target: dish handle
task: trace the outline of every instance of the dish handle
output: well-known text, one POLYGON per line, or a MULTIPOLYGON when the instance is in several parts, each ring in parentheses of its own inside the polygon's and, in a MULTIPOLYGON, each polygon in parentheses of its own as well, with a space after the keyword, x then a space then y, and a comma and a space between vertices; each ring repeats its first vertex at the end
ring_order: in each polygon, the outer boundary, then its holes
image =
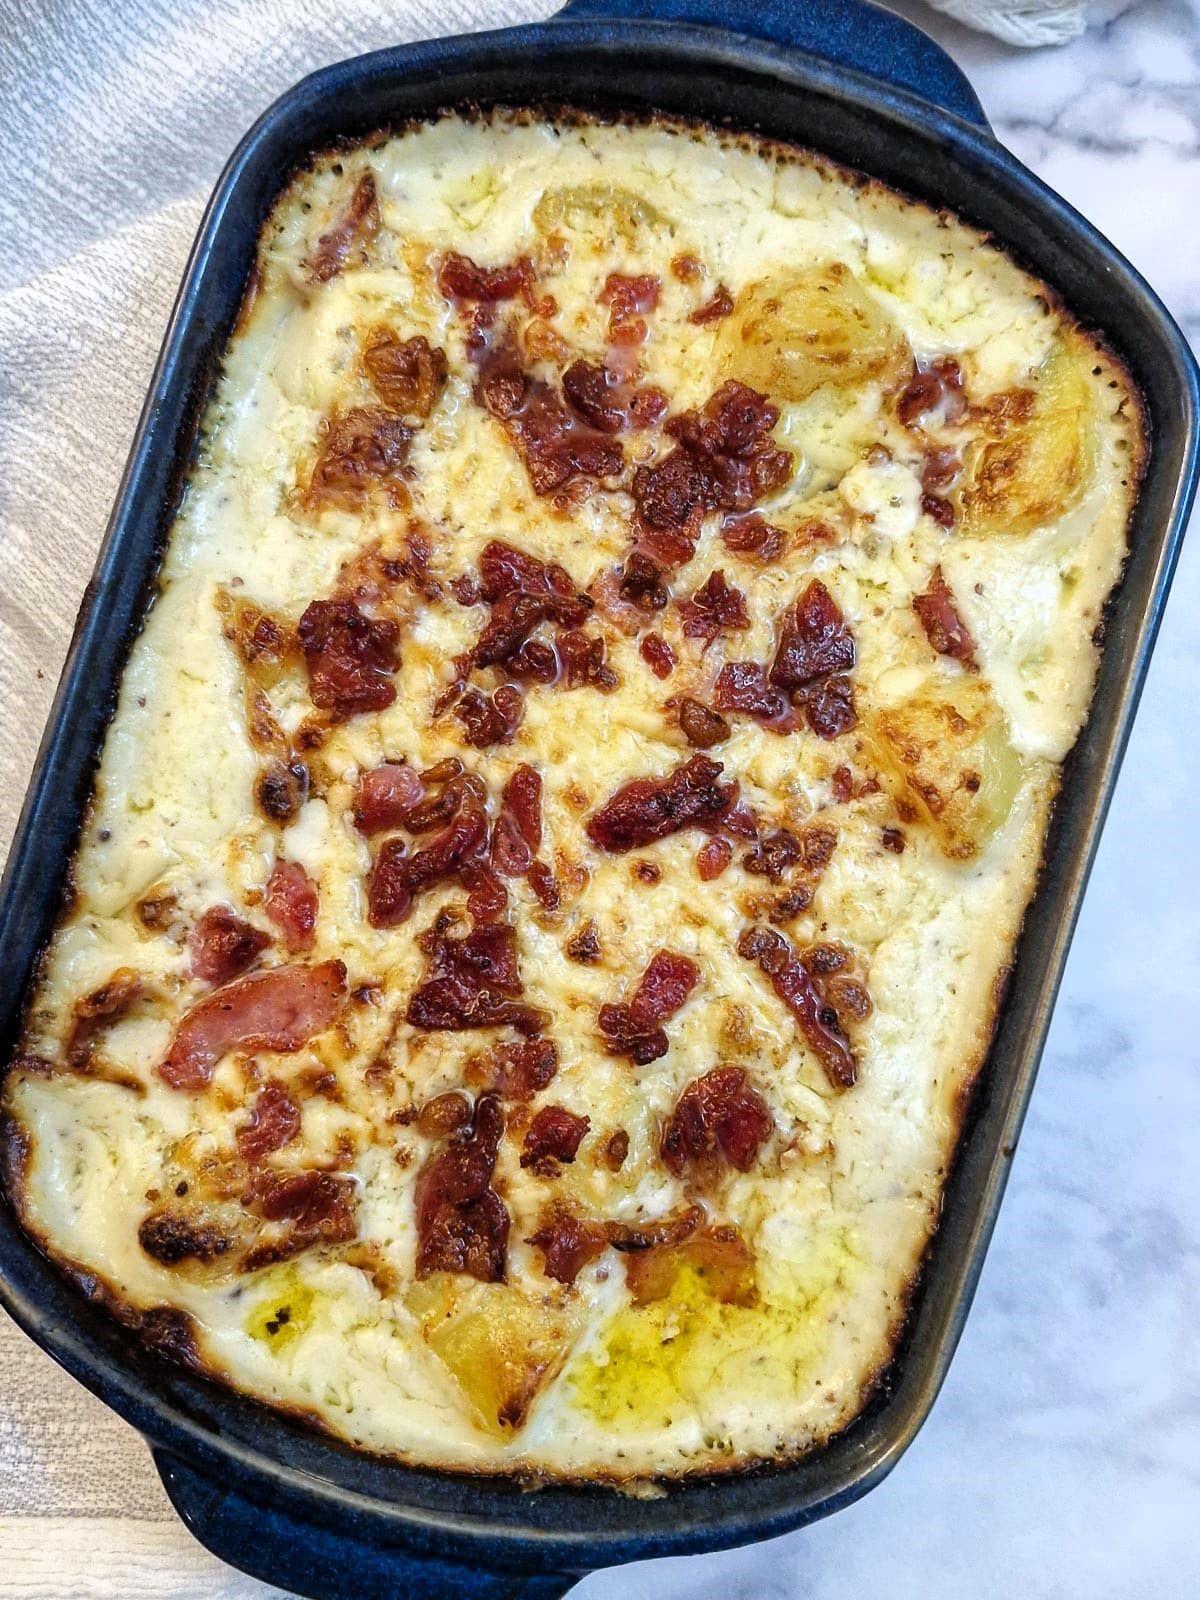
POLYGON ((936 42, 909 21, 867 0, 568 0, 557 18, 638 19, 685 22, 758 37, 783 46, 802 49, 897 88, 904 89, 990 132, 981 103, 961 69, 936 42))
POLYGON ((360 1529, 356 1537, 354 1514, 348 1511, 344 1533, 295 1519, 276 1506, 258 1506, 186 1465, 167 1451, 153 1450, 155 1464, 171 1502, 192 1535, 215 1556, 249 1575, 314 1600, 465 1600, 560 1600, 583 1576, 561 1572, 531 1574, 476 1567, 379 1543, 360 1529))

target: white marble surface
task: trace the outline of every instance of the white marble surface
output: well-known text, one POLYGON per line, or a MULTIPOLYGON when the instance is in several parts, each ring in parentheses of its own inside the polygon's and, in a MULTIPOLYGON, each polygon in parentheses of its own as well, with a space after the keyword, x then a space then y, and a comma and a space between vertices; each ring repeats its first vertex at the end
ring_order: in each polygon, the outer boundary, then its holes
MULTIPOLYGON (((894 1600, 1191 1600, 1200 1593, 1200 836, 1194 817, 1200 770, 1194 711, 1200 674, 1200 544, 1184 557, 1075 942, 1042 1073, 974 1310, 943 1394, 918 1440, 888 1481, 857 1506, 818 1526, 751 1550, 647 1565, 587 1579, 579 1600, 822 1600, 881 1595, 894 1600)), ((42 141, 35 103, 75 72, 82 87, 97 63, 81 54, 72 23, 89 5, 49 7, 43 49, 26 59, 0 29, 0 62, 13 137, 31 164, 10 163, 0 214, 0 469, 38 425, 46 401, 23 386, 18 358, 28 339, 14 312, 79 251, 97 251, 101 304, 126 304, 123 258, 100 243, 118 227, 150 229, 168 269, 184 245, 200 196, 238 129, 264 101, 223 83, 221 28, 264 56, 264 80, 281 88, 306 66, 391 38, 544 13, 536 0, 501 6, 478 0, 407 11, 402 29, 315 11, 309 34, 264 39, 249 5, 190 0, 130 57, 160 75, 163 117, 147 129, 114 114, 112 137, 68 103, 62 126, 80 145, 67 214, 50 227, 63 153, 42 141), (124 137, 149 139, 151 160, 131 158, 124 137)), ((1002 139, 1114 239, 1158 288, 1194 340, 1200 338, 1200 9, 1195 0, 1108 0, 1092 9, 1087 35, 1061 51, 1019 55, 905 3, 966 67, 1002 139)), ((242 1600, 272 1592, 213 1563, 170 1517, 141 1442, 5 1324, 0 1335, 0 1597, 205 1596, 242 1600)), ((69 459, 83 544, 95 543, 121 454, 89 450, 87 427, 76 428, 69 459)), ((95 403, 107 379, 127 435, 154 339, 79 365, 95 403)), ((66 370, 81 329, 67 310, 44 333, 66 370)), ((66 635, 45 638, 29 663, 54 675, 66 635)), ((29 488, 0 476, 0 504, 19 519, 29 488)), ((170 283, 140 288, 160 327, 170 283)), ((6 766, 32 758, 32 729, 6 766)))

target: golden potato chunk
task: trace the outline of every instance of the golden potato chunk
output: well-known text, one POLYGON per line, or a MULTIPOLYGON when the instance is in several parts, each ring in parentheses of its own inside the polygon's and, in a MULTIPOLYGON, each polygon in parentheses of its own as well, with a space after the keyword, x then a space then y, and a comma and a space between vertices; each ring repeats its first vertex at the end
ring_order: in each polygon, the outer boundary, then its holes
POLYGON ((614 232, 627 243, 633 243, 640 229, 661 229, 670 226, 670 220, 649 201, 634 191, 608 182, 547 189, 534 207, 533 220, 543 232, 563 225, 578 232, 597 231, 606 239, 614 232))
POLYGON ((778 400, 801 402, 827 383, 847 388, 875 379, 898 380, 912 362, 907 345, 884 311, 842 262, 825 262, 802 272, 780 273, 752 284, 739 295, 733 314, 722 324, 719 350, 728 374, 778 400))
POLYGON ((464 1284, 450 1275, 438 1274, 414 1285, 405 1298, 406 1305, 421 1323, 425 1340, 454 1376, 488 1432, 498 1438, 523 1425, 539 1389, 558 1372, 578 1330, 572 1312, 505 1284, 464 1284))
POLYGON ((1047 362, 1032 393, 1017 390, 995 398, 991 410, 993 438, 977 440, 966 453, 959 497, 958 532, 967 535, 1024 535, 1058 517, 1079 502, 1094 472, 1096 455, 1095 396, 1083 358, 1060 344, 1047 362))
POLYGON ((965 860, 977 854, 1008 815, 1022 778, 1022 761, 1010 744, 1004 718, 986 688, 975 679, 945 687, 933 684, 903 703, 876 711, 868 723, 884 773, 893 777, 899 800, 908 803, 929 827, 942 853, 952 859, 965 860))

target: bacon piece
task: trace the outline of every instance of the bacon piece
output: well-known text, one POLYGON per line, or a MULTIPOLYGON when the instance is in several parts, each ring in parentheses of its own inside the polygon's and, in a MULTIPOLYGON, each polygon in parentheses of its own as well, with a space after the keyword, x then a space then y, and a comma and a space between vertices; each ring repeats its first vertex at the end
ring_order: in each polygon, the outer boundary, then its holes
POLYGON ((396 687, 390 676, 398 669, 398 625, 390 619, 370 620, 349 600, 312 601, 301 617, 297 631, 308 669, 310 694, 315 706, 331 713, 334 722, 343 722, 358 713, 381 710, 395 701, 396 687))
POLYGON ((726 664, 718 675, 714 689, 714 702, 721 710, 742 712, 752 716, 781 733, 793 731, 800 723, 790 707, 786 695, 768 682, 766 671, 758 662, 734 661, 726 664))
POLYGON ((271 1222, 290 1221, 292 1225, 282 1236, 265 1239, 248 1251, 242 1262, 242 1270, 254 1270, 292 1257, 313 1245, 343 1243, 355 1237, 358 1190, 353 1179, 314 1169, 285 1175, 268 1170, 258 1173, 254 1186, 257 1208, 264 1219, 271 1222))
POLYGON ((407 813, 424 798, 424 784, 413 768, 406 763, 387 761, 372 769, 360 772, 353 814, 355 826, 366 835, 398 827, 406 821, 407 813))
POLYGON ((472 865, 461 874, 461 881, 468 890, 467 909, 473 920, 479 922, 496 920, 506 913, 508 902, 508 891, 500 877, 487 865, 472 865))
POLYGON ((718 489, 704 462, 682 447, 677 447, 655 465, 640 465, 636 468, 631 487, 640 527, 649 533, 660 531, 676 535, 680 541, 678 559, 670 564, 681 565, 694 553, 694 545, 704 513, 717 509, 721 503, 718 489))
POLYGON ((953 594, 946 582, 940 564, 934 567, 927 590, 913 598, 913 607, 929 639, 931 646, 937 653, 955 658, 968 668, 975 668, 974 641, 957 611, 953 594))
POLYGON ((252 1164, 259 1162, 267 1155, 289 1144, 301 1130, 301 1110, 283 1083, 275 1079, 269 1079, 258 1093, 250 1110, 249 1120, 234 1131, 239 1153, 243 1159, 252 1164))
POLYGON ((658 679, 664 680, 670 676, 674 668, 676 660, 672 646, 658 633, 650 633, 642 639, 639 646, 639 652, 658 679))
POLYGON ((704 706, 701 702, 689 697, 683 697, 679 702, 678 712, 680 728, 689 744, 698 749, 710 749, 730 737, 731 730, 727 721, 717 713, 704 706))
POLYGON ((380 219, 374 175, 369 171, 361 175, 345 208, 331 228, 318 238, 309 263, 308 278, 313 284, 327 282, 341 271, 355 245, 364 247, 377 235, 380 219))
POLYGON ((804 714, 811 730, 823 739, 830 740, 853 729, 858 724, 851 680, 844 675, 831 678, 810 688, 804 695, 804 714))
POLYGON ((766 876, 774 884, 780 884, 796 863, 804 859, 804 845, 800 838, 787 828, 779 828, 764 836, 752 851, 743 858, 742 865, 748 873, 766 876))
POLYGON ((856 654, 854 639, 836 602, 820 579, 812 579, 782 620, 776 654, 769 674, 771 683, 788 690, 804 688, 821 678, 849 672, 855 664, 856 654))
POLYGON ((602 1160, 605 1167, 611 1172, 617 1172, 622 1168, 629 1154, 630 1140, 627 1130, 618 1128, 612 1132, 605 1143, 602 1160))
POLYGON ((263 907, 268 918, 279 930, 288 951, 293 953, 310 950, 314 942, 319 900, 317 887, 299 863, 288 861, 277 861, 265 887, 263 907))
POLYGON ((322 425, 318 454, 312 470, 307 496, 309 505, 334 504, 350 510, 362 510, 373 488, 382 488, 391 504, 400 503, 406 494, 402 470, 408 454, 413 431, 393 413, 381 407, 362 407, 336 413, 322 425))
POLYGON ((554 1170, 550 1163, 572 1164, 580 1144, 590 1128, 590 1118, 576 1114, 561 1106, 551 1105, 543 1108, 536 1114, 525 1136, 520 1161, 522 1168, 541 1169, 544 1176, 554 1170))
POLYGON ((257 806, 267 821, 281 827, 289 824, 297 818, 309 790, 309 771, 302 762, 296 760, 287 765, 281 759, 272 759, 265 764, 254 785, 254 798, 257 806))
POLYGON ((473 1106, 466 1096, 457 1092, 447 1092, 426 1102, 418 1114, 416 1124, 418 1131, 426 1137, 442 1137, 470 1123, 473 1118, 473 1106))
POLYGON ((542 781, 537 772, 528 765, 522 764, 516 768, 505 784, 502 794, 500 811, 492 830, 490 851, 492 867, 508 876, 522 876, 527 872, 542 842, 541 802, 542 798, 542 781))
POLYGON ((657 308, 660 292, 660 279, 653 275, 631 276, 610 272, 598 297, 598 302, 610 308, 610 322, 614 324, 626 321, 631 317, 657 308))
POLYGON ((493 1091, 506 1100, 527 1102, 547 1087, 556 1074, 558 1066, 558 1052, 554 1042, 541 1038, 532 1038, 517 1042, 496 1044, 485 1057, 473 1057, 468 1067, 471 1082, 493 1091))
POLYGON ((590 920, 567 942, 566 953, 571 961, 583 965, 594 965, 599 962, 601 955, 601 946, 597 927, 594 920, 590 920))
POLYGON ((962 372, 955 358, 946 357, 935 360, 927 365, 914 364, 913 376, 898 398, 896 408, 898 418, 905 427, 911 427, 931 412, 940 410, 943 422, 956 422, 966 411, 962 372))
POLYGON ((742 591, 728 585, 723 568, 711 573, 704 585, 690 597, 679 602, 679 609, 683 622, 683 631, 687 637, 704 639, 711 643, 721 632, 745 630, 750 621, 742 591))
POLYGON ((176 1089, 201 1089, 207 1084, 217 1063, 231 1050, 294 1053, 333 1025, 346 991, 346 969, 341 961, 328 961, 315 966, 289 965, 252 973, 211 993, 185 1014, 177 1026, 172 1045, 156 1070, 166 1083, 176 1089))
POLYGON ((719 836, 711 839, 697 853, 696 861, 697 871, 701 881, 707 882, 715 880, 726 870, 732 858, 733 848, 729 841, 719 836))
POLYGON ((624 853, 689 827, 707 825, 730 809, 736 792, 734 786, 717 784, 724 767, 699 753, 664 777, 636 779, 624 785, 589 820, 585 830, 594 844, 613 853, 624 853))
POLYGON ((709 300, 690 314, 687 319, 690 324, 702 326, 712 322, 722 320, 730 314, 735 306, 733 296, 724 284, 719 284, 709 300))
POLYGON ((650 612, 664 609, 670 597, 668 590, 663 582, 663 571, 646 552, 635 550, 626 561, 619 582, 619 595, 622 601, 644 611, 650 612))
POLYGON ((645 429, 660 420, 667 410, 667 396, 658 388, 638 386, 622 379, 601 365, 578 359, 567 368, 562 379, 564 393, 571 406, 584 420, 601 433, 612 435, 645 429))
POLYGON ((509 661, 542 620, 552 620, 566 627, 577 627, 591 613, 592 601, 578 591, 569 574, 560 565, 545 563, 511 545, 493 539, 483 550, 479 564, 481 597, 492 607, 492 614, 471 653, 471 661, 477 668, 509 661))
POLYGON ((664 950, 655 953, 629 1002, 603 1005, 598 1014, 598 1028, 606 1036, 608 1053, 629 1055, 637 1065, 646 1065, 667 1053, 669 1042, 662 1024, 670 1019, 681 1009, 699 980, 699 967, 686 957, 664 950))
MULTIPOLYGON (((484 806, 472 792, 453 791, 456 806, 446 826, 426 847, 409 857, 403 840, 387 839, 379 852, 368 883, 369 920, 373 927, 393 927, 407 918, 416 895, 433 884, 457 877, 478 863, 487 840, 488 820, 484 806)), ((413 824, 425 820, 416 812, 409 812, 408 827, 416 833, 422 830, 413 824)))
POLYGON ((857 1062, 837 1009, 830 1001, 817 963, 806 962, 783 935, 769 929, 747 928, 738 939, 738 952, 747 959, 754 960, 769 978, 776 993, 797 1018, 802 1034, 820 1061, 832 1085, 842 1089, 852 1087, 857 1080, 857 1062))
POLYGON ((526 1034, 540 1033, 547 1020, 544 1013, 519 999, 525 990, 519 974, 515 929, 506 924, 484 923, 460 939, 434 934, 429 943, 430 964, 424 980, 409 1000, 405 1018, 412 1026, 429 1031, 458 1031, 509 1025, 526 1034))
POLYGON ((428 1159, 417 1178, 414 1197, 418 1238, 417 1273, 420 1278, 441 1270, 466 1274, 485 1282, 504 1282, 510 1219, 508 1210, 492 1184, 496 1158, 506 1121, 498 1098, 486 1094, 477 1101, 471 1129, 454 1134, 444 1148, 428 1159))
POLYGON ((510 743, 522 719, 524 706, 523 694, 515 686, 505 684, 489 695, 475 689, 468 689, 457 703, 455 713, 464 726, 466 743, 474 748, 486 748, 497 743, 510 743))
POLYGON ((189 937, 189 964, 192 974, 203 981, 216 985, 224 984, 250 967, 271 943, 270 935, 236 916, 228 906, 214 906, 205 911, 197 921, 189 937))
POLYGON ((417 336, 402 342, 391 328, 384 326, 376 329, 369 335, 363 349, 362 360, 378 396, 388 408, 402 415, 424 419, 429 416, 444 387, 448 368, 445 352, 437 347, 431 347, 425 336, 417 336))
POLYGON ((561 1205, 556 1205, 544 1216, 538 1229, 527 1241, 542 1253, 544 1275, 564 1284, 574 1283, 580 1271, 606 1249, 610 1240, 605 1225, 575 1215, 561 1205))
POLYGON ((771 1132, 773 1121, 762 1096, 747 1083, 745 1070, 739 1066, 715 1068, 687 1085, 680 1096, 665 1131, 660 1149, 665 1165, 678 1178, 689 1168, 706 1187, 717 1183, 723 1163, 745 1173, 752 1166, 760 1148, 771 1132))
POLYGON ((634 1304, 641 1305, 669 1297, 681 1270, 689 1269, 701 1276, 709 1293, 721 1303, 752 1307, 758 1300, 753 1254, 736 1227, 726 1224, 708 1228, 675 1245, 661 1246, 626 1256, 625 1269, 634 1304))
POLYGON ((606 648, 604 639, 590 637, 581 630, 564 630, 557 633, 555 643, 566 687, 573 688, 586 685, 608 693, 619 685, 618 675, 606 664, 606 648))
POLYGON ((521 257, 511 264, 490 268, 481 267, 469 258, 455 252, 449 252, 442 260, 438 273, 438 287, 446 299, 491 304, 521 295, 532 284, 534 277, 533 262, 527 257, 521 257))
POLYGON ((775 560, 782 551, 786 542, 786 535, 782 530, 767 523, 760 513, 724 517, 720 530, 720 539, 730 552, 765 563, 775 560))
POLYGON ((659 1218, 636 1223, 608 1222, 607 1229, 610 1243, 621 1253, 635 1252, 678 1244, 697 1230, 705 1220, 705 1211, 700 1205, 690 1205, 680 1210, 659 1218))
POLYGON ((542 860, 535 860, 531 865, 528 874, 528 881, 535 895, 544 909, 549 912, 556 912, 561 902, 561 893, 558 882, 550 868, 542 860))

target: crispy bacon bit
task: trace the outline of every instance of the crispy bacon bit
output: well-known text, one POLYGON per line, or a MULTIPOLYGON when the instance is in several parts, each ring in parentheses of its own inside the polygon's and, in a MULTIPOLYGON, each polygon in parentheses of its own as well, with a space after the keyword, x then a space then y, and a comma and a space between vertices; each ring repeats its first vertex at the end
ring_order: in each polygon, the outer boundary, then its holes
POLYGON ((916 364, 910 381, 897 400, 897 415, 904 426, 910 427, 931 412, 940 410, 943 422, 955 422, 967 410, 961 369, 954 358, 942 358, 923 366, 916 364))
POLYGON ((690 1082, 680 1096, 663 1135, 661 1152, 665 1165, 678 1178, 689 1168, 704 1186, 712 1186, 719 1180, 722 1163, 748 1172, 774 1124, 761 1094, 747 1084, 745 1069, 735 1066, 717 1068, 690 1082))
POLYGON ((312 966, 288 965, 250 974, 207 995, 180 1020, 168 1053, 158 1066, 158 1073, 170 1087, 187 1090, 205 1087, 217 1063, 231 1050, 293 1053, 332 1026, 346 992, 346 971, 340 960, 312 966))
POLYGON ((722 568, 711 573, 704 585, 690 597, 679 602, 679 609, 683 622, 683 631, 687 637, 704 639, 710 642, 723 632, 743 630, 749 626, 750 619, 746 607, 744 593, 728 585, 722 568))
POLYGON ((732 860, 733 847, 728 840, 718 836, 711 839, 701 848, 696 857, 697 871, 701 881, 708 882, 720 877, 732 860))
POLYGON ((429 416, 440 395, 446 379, 448 367, 446 355, 442 349, 431 346, 425 336, 417 336, 402 342, 391 328, 384 326, 372 331, 364 346, 362 360, 378 396, 391 410, 401 415, 423 419, 429 416))
POLYGON ((541 641, 530 639, 506 663, 507 673, 519 682, 535 682, 548 685, 556 682, 560 675, 560 663, 558 654, 554 647, 541 641))
POLYGON ((413 432, 393 413, 381 407, 364 407, 336 413, 322 425, 318 455, 311 474, 307 498, 310 505, 333 504, 352 510, 362 509, 375 485, 384 490, 391 504, 401 503, 406 495, 402 472, 413 432))
MULTIPOLYGON (((100 1035, 110 1026, 124 1016, 145 991, 145 983, 132 968, 122 967, 116 969, 102 986, 79 1000, 73 1006, 70 1027, 64 1047, 67 1064, 75 1071, 86 1073, 96 1070, 95 1054, 100 1035)), ((30 1056, 29 1061, 38 1059, 30 1056)))
POLYGON ((667 396, 658 388, 636 385, 597 364, 579 358, 567 368, 562 379, 564 393, 573 409, 590 425, 602 433, 613 435, 646 429, 660 420, 668 408, 667 396))
POLYGON ((480 1087, 493 1091, 505 1100, 528 1102, 548 1086, 556 1074, 558 1066, 558 1052, 554 1042, 541 1038, 533 1038, 520 1041, 496 1044, 485 1057, 473 1057, 468 1065, 469 1080, 480 1087))
POLYGON ((470 1123, 473 1115, 473 1107, 465 1095, 458 1092, 449 1092, 435 1097, 424 1104, 417 1116, 416 1125, 419 1132, 427 1137, 443 1137, 470 1123))
POLYGON ((692 960, 664 949, 658 952, 649 963, 631 999, 627 1002, 602 1005, 598 1015, 598 1027, 606 1037, 608 1053, 628 1055, 637 1065, 646 1065, 667 1053, 669 1042, 662 1023, 669 1020, 681 1009, 699 980, 700 970, 692 960))
POLYGON ((804 856, 804 847, 801 839, 787 828, 780 828, 764 836, 755 847, 743 859, 742 865, 748 873, 766 876, 773 884, 778 884, 804 856))
POLYGON ((754 960, 770 979, 775 992, 796 1017, 805 1038, 820 1060, 832 1085, 844 1089, 852 1087, 857 1080, 857 1062, 836 1007, 831 1002, 821 960, 804 960, 783 935, 768 929, 746 928, 738 940, 738 952, 747 959, 754 960))
POLYGON ((342 270, 356 244, 364 248, 377 234, 380 222, 374 175, 368 171, 360 177, 345 208, 332 227, 318 238, 308 269, 309 282, 326 283, 342 270))
POLYGON ((953 594, 946 582, 940 564, 934 568, 927 591, 913 598, 913 607, 929 639, 931 646, 937 653, 955 658, 968 668, 975 668, 974 641, 957 611, 953 594))
POLYGON ((836 602, 820 579, 812 579, 782 620, 776 654, 769 674, 771 683, 788 690, 802 689, 821 678, 849 672, 855 664, 856 654, 854 639, 836 602))
POLYGON ((768 683, 766 671, 758 662, 734 661, 726 664, 718 675, 714 690, 714 702, 721 710, 743 712, 778 728, 780 732, 791 731, 797 724, 784 693, 768 683))
POLYGON ((600 303, 609 307, 609 337, 617 344, 636 344, 644 341, 646 334, 645 324, 640 320, 640 315, 653 310, 659 305, 660 279, 654 275, 630 276, 610 272, 598 297, 600 303))
POLYGON ((604 1166, 611 1172, 617 1172, 622 1168, 628 1156, 630 1145, 629 1133, 623 1129, 615 1129, 605 1142, 602 1159, 604 1166))
POLYGON ((723 519, 719 537, 730 552, 765 563, 775 560, 783 550, 786 540, 784 531, 769 524, 759 513, 752 513, 742 516, 728 516, 723 519))
POLYGON ((671 675, 676 662, 675 654, 669 643, 658 633, 649 633, 640 641, 639 652, 657 678, 664 680, 671 675))
POLYGON ((804 696, 804 714, 812 731, 823 739, 830 740, 853 729, 858 724, 851 680, 845 676, 838 676, 813 686, 804 696))
POLYGON ((884 848, 890 852, 898 855, 903 853, 906 847, 906 839, 902 830, 891 827, 884 827, 881 832, 881 842, 884 848))
POLYGON ((438 270, 438 287, 446 299, 489 304, 513 298, 524 293, 534 280, 533 262, 527 257, 522 257, 509 265, 492 268, 481 267, 464 255, 450 251, 443 260, 438 270))
MULTIPOLYGON (((472 788, 462 788, 460 780, 452 779, 445 785, 453 806, 446 825, 427 846, 409 857, 403 840, 387 839, 379 852, 368 885, 369 923, 378 928, 394 926, 408 918, 415 896, 433 884, 457 877, 478 863, 487 839, 488 819, 482 803, 472 788)), ((420 833, 427 818, 421 814, 422 807, 432 811, 435 801, 427 801, 409 813, 407 823, 410 831, 420 833)))
POLYGON ((377 832, 398 827, 406 820, 407 813, 423 799, 424 786, 419 776, 412 767, 402 762, 387 761, 372 769, 360 772, 353 815, 356 828, 368 836, 377 832))
POLYGON ((505 684, 489 695, 475 689, 468 689, 457 703, 455 713, 464 726, 466 742, 472 747, 482 749, 495 744, 510 743, 523 717, 524 701, 521 691, 514 686, 505 684))
POLYGON ((139 1226, 138 1240, 145 1253, 164 1266, 175 1266, 188 1258, 207 1263, 226 1254, 237 1242, 212 1221, 199 1220, 178 1209, 162 1209, 150 1213, 139 1226))
POLYGON ((492 607, 492 614, 470 655, 476 668, 510 661, 541 621, 551 620, 566 628, 578 627, 592 610, 592 600, 579 592, 569 574, 560 565, 545 563, 511 545, 493 539, 483 550, 479 564, 481 597, 492 607))
POLYGON ((192 974, 203 981, 215 985, 224 984, 246 970, 271 943, 270 935, 236 916, 228 906, 216 906, 204 911, 189 935, 189 964, 192 974))
POLYGON ((468 890, 467 911, 475 922, 497 920, 506 913, 508 902, 508 891, 502 879, 488 865, 474 865, 465 870, 461 876, 462 883, 468 890))
POLYGON ((357 713, 380 710, 394 702, 397 692, 391 676, 398 669, 398 625, 390 619, 370 620, 349 600, 313 601, 303 613, 297 631, 307 664, 311 699, 319 709, 330 712, 335 722, 345 721, 357 713))
POLYGON ((942 527, 948 529, 953 527, 955 518, 955 512, 953 504, 948 499, 929 493, 922 495, 921 507, 923 512, 928 515, 942 527))
POLYGON ((317 887, 299 863, 288 861, 277 861, 265 887, 263 908, 268 918, 279 930, 288 951, 293 953, 310 950, 314 942, 319 901, 317 887))
POLYGON ((736 793, 734 786, 717 783, 724 767, 699 753, 664 777, 636 779, 624 785, 589 820, 585 830, 594 844, 615 854, 638 848, 688 827, 708 825, 729 809, 736 793))
POLYGON ((580 1144, 590 1128, 590 1118, 576 1114, 561 1106, 551 1105, 543 1108, 536 1114, 525 1136, 520 1161, 522 1167, 539 1169, 547 1176, 553 1170, 552 1163, 572 1164, 580 1144))
POLYGON ((292 1141, 301 1129, 301 1110, 284 1085, 276 1079, 269 1079, 263 1086, 251 1107, 249 1120, 234 1131, 239 1153, 244 1160, 253 1164, 292 1141))
POLYGON ((679 702, 678 710, 679 726, 689 744, 698 749, 709 749, 721 743, 730 736, 731 730, 727 721, 718 714, 691 697, 683 697, 679 702))
POLYGON ((724 319, 731 313, 734 307, 733 296, 724 284, 719 284, 710 299, 688 316, 688 323, 695 325, 703 325, 724 319))
POLYGON ((640 1251, 678 1244, 695 1232, 705 1221, 705 1211, 700 1205, 691 1205, 660 1218, 632 1224, 612 1221, 607 1224, 608 1239, 615 1249, 624 1253, 640 1251))
POLYGON ((492 1185, 496 1156, 506 1123, 501 1106, 496 1096, 486 1095, 477 1100, 471 1129, 454 1134, 444 1148, 426 1160, 415 1186, 415 1205, 418 1237, 417 1273, 421 1278, 438 1271, 465 1273, 484 1282, 504 1282, 510 1220, 508 1210, 492 1185))
POLYGON ((465 937, 451 938, 435 932, 424 940, 431 960, 425 979, 409 1000, 405 1018, 412 1026, 429 1031, 457 1031, 511 1025, 524 1034, 540 1033, 547 1020, 544 1013, 519 999, 525 990, 519 973, 515 930, 510 925, 491 922, 474 927, 465 937))
POLYGON ((541 860, 534 860, 527 875, 529 884, 543 908, 548 912, 556 912, 561 902, 561 893, 557 879, 549 866, 541 860))
POLYGON ((645 552, 635 551, 628 558, 622 571, 619 584, 619 595, 623 601, 647 612, 662 610, 669 601, 669 593, 663 582, 663 571, 645 552))
POLYGON ((264 1240, 247 1253, 242 1262, 243 1270, 251 1270, 289 1258, 314 1245, 342 1243, 355 1237, 358 1190, 353 1179, 313 1169, 285 1176, 266 1170, 256 1178, 257 1206, 263 1218, 273 1222, 291 1220, 292 1226, 282 1238, 264 1240))
POLYGON ((586 965, 594 965, 599 962, 601 955, 601 948, 597 925, 594 920, 589 920, 582 928, 571 937, 566 946, 566 953, 569 959, 577 964, 586 965))
POLYGON ((695 256, 685 253, 679 253, 671 259, 670 266, 672 274, 680 283, 692 283, 702 280, 707 274, 703 263, 695 256))
POLYGON ((538 1230, 526 1240, 541 1252, 543 1257, 543 1270, 546 1276, 564 1284, 573 1284, 580 1271, 607 1248, 609 1241, 606 1225, 576 1216, 561 1205, 556 1205, 544 1216, 538 1230))
POLYGON ((606 647, 603 638, 592 638, 580 630, 565 630, 558 633, 555 642, 565 684, 568 689, 587 685, 606 693, 619 686, 619 678, 606 661, 606 647))
POLYGON ((541 804, 543 783, 537 772, 528 765, 523 764, 517 767, 504 786, 500 811, 492 830, 491 841, 491 861, 495 870, 509 876, 520 876, 526 873, 541 844, 542 834, 541 804))
POLYGON ((640 1305, 668 1298, 680 1272, 689 1269, 699 1275, 714 1298, 723 1303, 749 1307, 757 1305, 758 1297, 753 1254, 737 1229, 731 1225, 719 1225, 694 1234, 679 1245, 657 1248, 626 1256, 626 1278, 635 1304, 640 1305))

